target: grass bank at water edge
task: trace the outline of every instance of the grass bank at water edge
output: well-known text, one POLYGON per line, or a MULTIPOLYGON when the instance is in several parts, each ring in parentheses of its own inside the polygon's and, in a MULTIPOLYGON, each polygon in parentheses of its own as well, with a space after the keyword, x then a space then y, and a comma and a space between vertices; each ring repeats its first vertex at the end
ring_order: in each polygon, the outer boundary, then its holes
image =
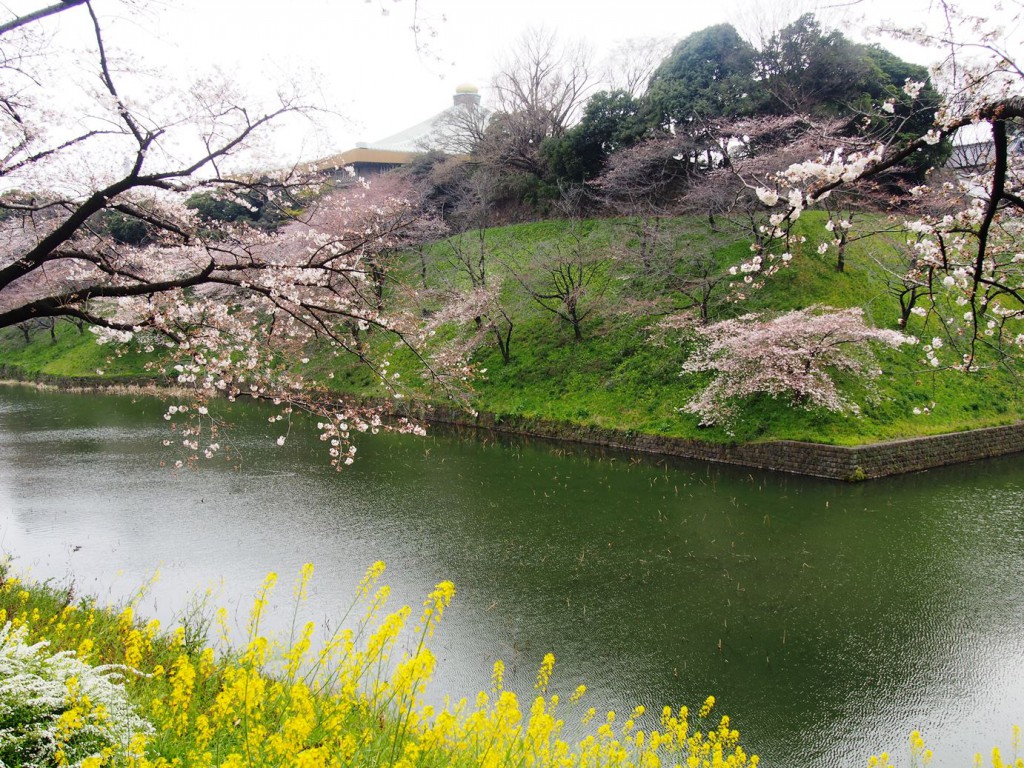
POLYGON ((214 615, 194 614, 187 623, 164 630, 156 620, 143 623, 132 604, 103 608, 93 600, 76 598, 71 588, 20 582, 5 564, 0 584, 0 765, 159 768, 181 766, 325 768, 329 766, 676 766, 757 767, 758 757, 746 754, 728 717, 715 715, 713 696, 692 712, 684 707, 650 715, 639 706, 625 718, 587 708, 585 687, 560 697, 552 680, 554 658, 550 653, 541 660, 534 690, 519 695, 504 688, 502 663, 494 665, 491 690, 439 709, 424 702, 424 690, 437 665, 429 641, 455 591, 451 582, 441 582, 416 612, 406 606, 388 611, 389 588, 380 581, 385 566, 379 562, 369 568, 335 636, 314 643, 315 623, 297 619, 314 569, 307 564, 294 587, 296 611, 288 637, 271 637, 261 630, 268 597, 278 578, 270 573, 253 602, 245 638, 232 643, 224 610, 214 615), (582 722, 583 737, 570 743, 562 732, 567 718, 582 722), (221 634, 216 653, 207 640, 210 630, 221 634))
MULTIPOLYGON (((683 308, 682 295, 665 287, 665 279, 646 276, 629 267, 636 229, 630 220, 609 219, 583 222, 584 238, 568 222, 548 221, 489 229, 474 246, 484 250, 503 310, 513 322, 507 360, 489 334, 472 354, 474 409, 501 419, 509 417, 719 443, 790 440, 853 445, 1015 423, 1024 417, 1019 377, 1005 365, 985 360, 980 370, 969 375, 926 364, 922 348, 942 331, 914 314, 906 330, 923 340, 919 345, 875 350, 880 377, 866 380, 842 371, 832 372, 841 394, 860 411, 837 412, 799 407, 785 396, 754 395, 741 403, 740 416, 729 426, 701 427, 699 417, 683 410, 710 381, 707 373, 681 373, 694 348, 693 336, 661 328, 660 319, 683 308), (569 325, 531 300, 516 277, 540 272, 546 257, 575 248, 602 267, 584 299, 594 305, 582 324, 583 339, 577 341, 569 325)), ((815 255, 815 247, 825 232, 819 213, 808 212, 799 224, 807 240, 798 259, 741 300, 731 301, 720 288, 711 308, 711 321, 753 312, 771 314, 818 305, 860 308, 870 325, 896 329, 899 304, 887 289, 878 260, 893 247, 885 237, 868 235, 849 243, 844 271, 837 273, 833 258, 815 255)), ((0 333, 0 364, 20 378, 101 379, 153 378, 145 363, 160 361, 135 345, 116 350, 95 344, 92 333, 58 322, 53 333, 37 330, 28 342, 16 328, 0 333)), ((415 254, 398 254, 390 266, 387 300, 399 309, 428 317, 437 307, 430 296, 447 295, 466 281, 453 254, 468 235, 440 241, 415 254)), ((308 363, 294 363, 311 386, 364 398, 386 397, 387 391, 366 367, 330 348, 307 349, 308 363)), ((681 216, 663 224, 671 246, 664 254, 670 269, 675 255, 708 251, 725 266, 750 250, 740 233, 710 232, 705 222, 681 216)), ((394 347, 394 339, 371 333, 362 338, 367 354, 390 360, 390 377, 410 399, 437 397, 421 384, 422 363, 415 355, 394 347)), ((470 321, 438 328, 435 344, 458 343, 478 331, 470 321)))
MULTIPOLYGON (((760 761, 745 751, 728 716, 716 714, 713 695, 695 710, 666 708, 659 714, 636 709, 624 718, 587 707, 584 685, 564 698, 554 692, 552 654, 541 660, 534 690, 520 695, 504 689, 502 662, 494 666, 491 690, 440 709, 424 703, 424 688, 438 664, 428 644, 455 591, 450 581, 439 584, 416 613, 406 605, 389 613, 383 563, 372 564, 358 587, 336 635, 314 643, 315 623, 300 621, 300 612, 314 569, 305 565, 293 589, 295 608, 288 637, 272 637, 261 630, 269 595, 278 577, 269 573, 250 610, 246 638, 232 642, 225 612, 191 612, 189 620, 167 629, 135 615, 136 600, 117 606, 100 606, 95 599, 75 597, 73 587, 22 582, 5 562, 0 567, 0 765, 29 768, 47 766, 155 768, 214 766, 218 768, 364 766, 613 766, 711 768, 756 768, 760 761), (584 736, 572 743, 562 736, 566 721, 579 718, 584 736), (220 635, 215 652, 207 635, 215 630, 220 635)), ((902 760, 883 753, 865 760, 870 768, 929 765, 933 757, 916 731, 902 760)), ((996 768, 1022 768, 1019 727, 1014 726, 1008 761, 997 747, 984 762, 996 768)))

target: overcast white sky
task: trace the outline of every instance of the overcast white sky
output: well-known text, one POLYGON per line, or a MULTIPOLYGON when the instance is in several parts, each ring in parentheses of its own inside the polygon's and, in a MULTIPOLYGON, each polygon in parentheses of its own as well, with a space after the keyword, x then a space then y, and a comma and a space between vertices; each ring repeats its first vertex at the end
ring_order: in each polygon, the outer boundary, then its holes
MULTIPOLYGON (((498 55, 531 25, 555 29, 562 37, 587 39, 599 58, 625 39, 635 37, 668 37, 676 40, 707 26, 728 21, 744 31, 758 16, 794 16, 811 4, 802 0, 629 0, 625 2, 570 0, 290 0, 93 0, 97 11, 107 16, 108 34, 142 61, 193 74, 217 65, 248 89, 264 89, 290 78, 317 85, 322 102, 348 118, 327 120, 328 129, 302 139, 289 135, 283 152, 308 157, 344 150, 359 141, 372 141, 412 125, 449 106, 456 85, 467 82, 479 85, 486 104, 488 83, 498 55), (438 58, 419 51, 410 29, 415 14, 425 30, 419 38, 438 58), (126 11, 125 3, 133 4, 136 11, 126 11)), ((862 0, 849 6, 829 6, 821 0, 818 16, 858 38, 860 28, 892 17, 904 24, 925 20, 930 0, 862 0)), ((8 0, 7 7, 16 12, 49 4, 53 0, 8 0)), ((83 9, 72 9, 52 22, 68 32, 83 9)), ((991 0, 970 0, 971 9, 978 14, 991 0)), ((921 60, 921 54, 887 45, 906 57, 921 60)))

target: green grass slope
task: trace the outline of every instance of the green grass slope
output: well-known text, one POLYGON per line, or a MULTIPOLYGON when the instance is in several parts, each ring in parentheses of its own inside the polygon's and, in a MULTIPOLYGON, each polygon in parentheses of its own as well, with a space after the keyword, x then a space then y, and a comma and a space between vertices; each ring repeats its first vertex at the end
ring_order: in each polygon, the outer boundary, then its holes
MULTIPOLYGON (((489 285, 500 286, 501 303, 514 323, 508 364, 490 336, 474 351, 473 407, 501 418, 517 417, 719 442, 788 439, 848 445, 1012 423, 1023 415, 1015 372, 995 364, 971 375, 924 366, 921 345, 875 351, 883 376, 867 382, 836 374, 842 394, 861 408, 860 415, 799 408, 784 398, 750 397, 730 429, 699 426, 697 417, 681 410, 710 380, 705 374, 680 375, 693 341, 685 333, 661 331, 657 324, 689 303, 679 292, 666 288, 665 274, 679 276, 685 261, 708 255, 718 271, 749 255, 749 241, 737 230, 712 231, 702 219, 680 218, 661 221, 652 247, 655 275, 648 274, 638 259, 643 235, 636 220, 548 221, 492 229, 447 240, 394 259, 389 301, 427 317, 439 304, 438 295, 467 287, 469 278, 458 267, 458 253, 484 254, 489 285), (597 275, 583 294, 583 304, 595 307, 582 324, 583 341, 576 341, 570 325, 532 301, 525 286, 540 280, 551 265, 553 254, 573 254, 597 275)), ((720 289, 710 306, 712 321, 756 311, 765 315, 815 305, 863 308, 868 322, 879 327, 897 328, 899 305, 886 290, 879 264, 891 250, 886 236, 864 237, 848 245, 844 272, 835 271, 835 254, 817 255, 817 244, 826 233, 820 214, 806 213, 794 234, 793 262, 739 300, 720 289)), ((0 362, 24 376, 95 376, 98 368, 108 376, 144 375, 144 355, 134 350, 118 358, 69 325, 59 325, 56 341, 39 331, 28 345, 16 329, 0 335, 0 362)), ((367 398, 387 394, 369 371, 344 359, 313 350, 307 372, 323 388, 367 398)), ((368 336, 370 351, 388 357, 409 398, 438 398, 420 385, 420 362, 382 336, 368 336)), ((469 321, 440 327, 434 345, 472 336, 475 326, 469 321)), ((913 316, 909 332, 927 340, 937 332, 913 316)))
POLYGON ((45 328, 30 333, 30 341, 26 344, 23 334, 17 329, 0 330, 0 367, 10 374, 26 378, 95 379, 102 377, 125 378, 151 378, 152 374, 145 370, 145 363, 152 358, 133 346, 118 348, 97 344, 95 335, 87 329, 83 332, 70 323, 57 322, 52 336, 45 328))

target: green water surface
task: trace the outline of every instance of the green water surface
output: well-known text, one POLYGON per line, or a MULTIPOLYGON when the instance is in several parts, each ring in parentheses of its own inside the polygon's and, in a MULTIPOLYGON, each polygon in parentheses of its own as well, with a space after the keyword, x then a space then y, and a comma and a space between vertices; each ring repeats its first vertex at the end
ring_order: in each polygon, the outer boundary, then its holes
MULTIPOLYGON (((160 466, 175 459, 158 401, 4 388, 0 390, 0 547, 37 578, 73 578, 82 590, 123 597, 161 567, 147 610, 171 618, 192 591, 211 587, 243 625, 249 597, 267 571, 276 570, 287 584, 306 560, 318 566, 309 611, 328 620, 342 611, 363 569, 375 559, 385 559, 397 599, 417 604, 437 580, 452 579, 459 592, 434 645, 441 667, 431 695, 469 695, 487 686, 494 659, 505 660, 509 685, 529 695, 539 661, 548 650, 557 655, 555 689, 588 685, 585 705, 605 709, 697 705, 710 693, 766 766, 864 766, 869 755, 886 749, 908 764, 906 736, 918 727, 937 754, 934 765, 969 766, 974 753, 1008 742, 1012 723, 1024 721, 1024 457, 1008 457, 854 486, 693 462, 666 461, 542 442, 484 439, 469 433, 432 433, 430 437, 364 436, 355 466, 333 473, 310 425, 294 422, 283 449, 274 441, 289 425, 267 422, 271 412, 249 406, 233 410, 232 460, 216 459, 193 471, 160 466)), ((288 589, 281 590, 281 614, 288 613, 288 589)))

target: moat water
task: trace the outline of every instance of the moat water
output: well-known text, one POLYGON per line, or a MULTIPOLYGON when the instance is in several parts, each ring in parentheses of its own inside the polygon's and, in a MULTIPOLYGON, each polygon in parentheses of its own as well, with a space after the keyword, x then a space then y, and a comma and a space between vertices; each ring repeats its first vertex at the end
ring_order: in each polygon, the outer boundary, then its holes
POLYGON ((305 561, 317 565, 307 614, 328 621, 342 614, 364 569, 377 558, 386 561, 396 604, 418 604, 437 581, 451 578, 459 591, 433 644, 440 663, 431 695, 471 695, 488 685, 494 659, 505 660, 508 686, 529 695, 538 664, 549 650, 557 656, 553 690, 589 686, 584 704, 602 709, 696 705, 712 693, 765 765, 787 768, 865 765, 869 755, 885 750, 909 764, 907 735, 917 727, 936 754, 936 766, 969 766, 974 753, 1009 744, 1012 723, 1024 723, 1024 455, 852 485, 683 461, 666 461, 540 442, 485 439, 466 433, 433 433, 426 438, 385 435, 360 438, 358 462, 339 474, 331 471, 316 435, 298 423, 282 448, 264 410, 239 406, 233 411, 232 460, 207 461, 197 470, 170 470, 162 403, 151 399, 54 393, 12 387, 0 389, 0 549, 36 579, 73 580, 78 591, 123 600, 160 568, 143 610, 170 622, 194 595, 213 590, 212 604, 230 606, 233 623, 243 627, 251 596, 268 571, 281 573, 277 613, 290 616, 290 583, 305 561))

